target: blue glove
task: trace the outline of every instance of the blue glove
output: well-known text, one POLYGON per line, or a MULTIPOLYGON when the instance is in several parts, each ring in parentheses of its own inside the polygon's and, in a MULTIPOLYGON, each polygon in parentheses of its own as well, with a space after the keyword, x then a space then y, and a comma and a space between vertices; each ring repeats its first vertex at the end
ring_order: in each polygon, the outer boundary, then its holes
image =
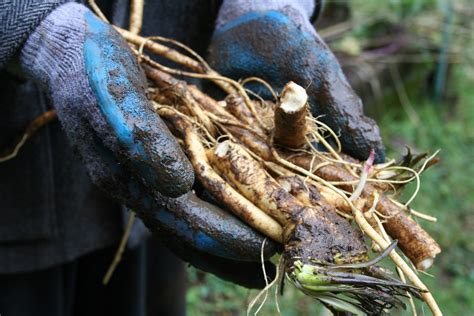
POLYGON ((82 148, 91 140, 84 137, 89 130, 94 132, 102 141, 104 146, 111 150, 118 161, 151 190, 160 192, 168 196, 177 197, 190 190, 194 180, 193 170, 177 143, 162 121, 152 112, 145 94, 146 81, 127 45, 119 35, 109 26, 98 20, 88 9, 81 5, 69 3, 61 6, 48 15, 28 38, 21 52, 20 60, 23 70, 49 92, 61 122, 70 140, 78 149, 87 166, 94 181, 100 185, 108 181, 96 167, 96 161, 89 158, 89 153, 82 148))
MULTIPOLYGON (((166 246, 183 260, 200 269, 214 274, 221 278, 249 288, 261 288, 265 286, 265 282, 261 276, 261 254, 264 237, 230 214, 209 203, 202 201, 190 192, 178 198, 167 198, 158 193, 151 195, 147 194, 143 184, 133 179, 128 172, 117 161, 112 152, 102 145, 102 141, 95 134, 91 133, 86 135, 91 141, 86 143, 90 146, 86 148, 90 157, 98 162, 97 166, 111 181, 106 183, 111 187, 104 187, 108 191, 113 190, 116 199, 134 210, 147 227, 158 236, 166 246)), ((263 256, 265 260, 269 258, 278 250, 276 245, 272 242, 267 240, 263 249, 263 256)), ((275 267, 267 260, 265 264, 268 277, 273 279, 275 274, 275 267)))
MULTIPOLYGON (((118 201, 134 210, 150 229, 164 238, 172 239, 182 247, 235 261, 260 261, 260 248, 264 238, 249 227, 220 209, 198 199, 189 191, 194 181, 194 171, 174 138, 159 117, 150 109, 145 92, 146 80, 127 44, 111 26, 100 21, 84 6, 72 3, 67 3, 57 8, 48 15, 28 38, 20 54, 20 62, 23 69, 29 76, 38 82, 49 92, 60 121, 70 140, 87 166, 90 176, 97 185, 118 201)), ((269 243, 264 252, 266 259, 275 252, 273 243, 269 243)))
MULTIPOLYGON (((336 133, 340 132, 343 151, 359 159, 366 159, 373 148, 376 152, 376 160, 381 163, 384 159, 384 149, 377 123, 364 115, 361 101, 349 85, 336 58, 316 32, 309 20, 314 8, 314 0, 300 0, 296 1, 284 0, 275 1, 225 0, 220 10, 210 49, 209 61, 214 68, 224 75, 238 79, 253 76, 258 76, 269 82, 278 91, 289 81, 293 81, 307 88, 312 113, 316 116, 324 115, 321 120, 330 126, 336 133)), ((264 95, 264 90, 258 92, 264 95)))
MULTIPOLYGON (((222 210, 216 206, 202 200, 193 193, 189 192, 177 198, 171 198, 165 197, 157 192, 149 195, 143 184, 133 178, 126 169, 119 164, 112 152, 103 146, 100 139, 91 133, 90 137, 91 141, 86 149, 90 157, 98 162, 97 166, 108 179, 112 179, 104 189, 108 191, 113 190, 115 198, 135 211, 148 228, 155 233, 169 245, 173 240, 173 244, 180 247, 179 254, 200 252, 233 261, 261 262, 261 248, 264 237, 236 218, 228 212, 222 210)), ((264 251, 264 258, 269 258, 276 252, 276 246, 272 241, 266 241, 264 251)))

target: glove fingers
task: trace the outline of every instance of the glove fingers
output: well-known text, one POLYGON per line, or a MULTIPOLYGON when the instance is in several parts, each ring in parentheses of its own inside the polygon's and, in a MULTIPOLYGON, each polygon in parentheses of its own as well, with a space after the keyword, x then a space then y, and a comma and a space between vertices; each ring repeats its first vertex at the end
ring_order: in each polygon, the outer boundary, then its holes
MULTIPOLYGON (((145 93, 146 81, 135 59, 127 45, 117 32, 88 12, 85 15, 87 23, 87 31, 84 46, 84 63, 90 86, 97 100, 99 109, 106 122, 108 128, 112 130, 112 136, 118 144, 118 149, 112 147, 120 161, 124 164, 147 185, 167 196, 176 197, 190 190, 194 179, 192 168, 176 141, 160 118, 151 109, 145 93)), ((110 137, 110 132, 97 129, 102 138, 110 137)))
MULTIPOLYGON (((85 160, 89 162, 88 167, 94 182, 137 213, 151 231, 156 233, 160 236, 171 236, 184 246, 188 248, 194 248, 218 256, 234 260, 247 261, 260 261, 261 246, 265 238, 238 219, 215 206, 201 200, 190 192, 178 198, 167 198, 156 193, 155 197, 145 186, 131 176, 128 171, 119 164, 112 152, 103 145, 100 138, 91 133, 87 135, 82 135, 90 141, 82 141, 80 151, 87 153, 85 160)), ((277 246, 272 241, 267 241, 264 250, 264 258, 269 258, 275 253, 277 246)))
MULTIPOLYGON (((176 199, 169 198, 163 199, 165 207, 157 211, 147 212, 140 215, 144 222, 151 231, 158 232, 159 237, 175 238, 188 247, 220 257, 240 261, 260 261, 261 248, 265 238, 260 234, 238 219, 217 207, 200 199, 191 192, 176 199)), ((275 252, 277 247, 274 242, 267 240, 263 251, 264 259, 271 257, 275 252)))
MULTIPOLYGON (((244 262, 231 260, 207 254, 192 248, 185 248, 171 240, 166 240, 165 245, 174 253, 184 261, 201 270, 213 274, 222 279, 250 289, 259 289, 264 288, 266 284, 264 280, 261 262, 244 262)), ((276 277, 276 268, 274 264, 269 261, 264 261, 265 268, 269 283, 276 277)))
POLYGON ((117 160, 112 151, 105 146, 102 140, 93 130, 85 119, 80 119, 83 121, 81 125, 87 128, 81 128, 80 131, 70 133, 72 138, 71 139, 86 165, 90 176, 92 180, 97 186, 119 202, 133 208, 146 208, 151 206, 151 202, 149 190, 136 180, 117 160), (149 202, 144 203, 144 200, 149 202))

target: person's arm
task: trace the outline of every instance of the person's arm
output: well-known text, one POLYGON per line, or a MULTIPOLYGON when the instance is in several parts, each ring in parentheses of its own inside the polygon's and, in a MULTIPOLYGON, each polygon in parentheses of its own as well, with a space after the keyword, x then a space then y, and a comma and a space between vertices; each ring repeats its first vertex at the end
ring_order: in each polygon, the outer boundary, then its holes
POLYGON ((10 0, 0 2, 0 69, 2 69, 11 58, 17 54, 20 48, 27 39, 30 34, 41 22, 49 13, 61 4, 66 0, 50 0, 38 1, 24 0, 20 1, 10 0))

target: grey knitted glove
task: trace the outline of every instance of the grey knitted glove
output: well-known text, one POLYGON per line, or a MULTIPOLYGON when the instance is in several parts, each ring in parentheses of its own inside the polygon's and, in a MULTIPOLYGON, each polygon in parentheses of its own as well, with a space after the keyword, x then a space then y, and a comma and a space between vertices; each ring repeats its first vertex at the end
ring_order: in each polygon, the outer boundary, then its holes
POLYGON ((160 119, 150 108, 145 93, 145 79, 126 43, 115 30, 97 19, 86 7, 73 3, 68 3, 59 7, 46 17, 26 41, 20 56, 21 66, 28 75, 37 81, 49 92, 63 127, 72 143, 78 150, 86 164, 93 180, 101 187, 107 187, 112 180, 97 166, 99 157, 91 158, 88 149, 91 143, 98 142, 112 152, 122 166, 143 183, 152 192, 156 190, 165 195, 176 197, 188 191, 193 183, 193 170, 174 138, 160 119))

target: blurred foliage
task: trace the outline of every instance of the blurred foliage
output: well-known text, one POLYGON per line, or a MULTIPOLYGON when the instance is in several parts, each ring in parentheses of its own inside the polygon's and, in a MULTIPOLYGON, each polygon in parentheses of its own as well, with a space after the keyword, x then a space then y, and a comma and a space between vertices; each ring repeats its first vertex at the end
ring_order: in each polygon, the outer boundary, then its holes
MULTIPOLYGON (((419 38, 413 45, 431 57, 414 66, 424 77, 409 81, 400 70, 400 87, 405 96, 401 95, 399 90, 379 101, 383 103, 383 117, 379 117, 379 123, 387 148, 388 156, 398 158, 404 153, 406 145, 418 152, 433 152, 439 148, 441 162, 422 175, 422 187, 411 206, 416 210, 425 212, 438 218, 438 223, 420 222, 439 242, 443 250, 429 272, 433 276, 423 275, 423 279, 432 291, 445 315, 459 314, 464 315, 474 311, 474 199, 474 91, 474 34, 473 22, 474 9, 468 0, 458 1, 450 4, 446 1, 434 0, 392 0, 383 2, 362 0, 350 0, 350 4, 354 26, 330 43, 331 47, 346 49, 351 56, 361 54, 366 42, 393 29, 393 25, 401 25, 406 32, 419 38), (432 85, 433 78, 425 77, 426 69, 435 77, 439 61, 436 47, 447 43, 443 33, 447 31, 446 18, 450 9, 453 13, 452 39, 448 44, 449 69, 443 100, 433 102, 433 92, 426 87, 432 85)), ((248 290, 190 268, 189 273, 189 290, 187 295, 188 311, 189 315, 245 315, 248 304, 258 294, 257 290, 248 290)), ((278 297, 282 315, 320 315, 324 313, 321 306, 287 284, 283 296, 278 297)), ((273 289, 259 315, 277 315, 273 289)), ((414 189, 413 185, 408 185, 405 191, 407 197, 414 189)), ((418 311, 430 312, 418 302, 418 311)), ((394 312, 405 316, 406 311, 394 312)))
MULTIPOLYGON (((456 97, 437 105, 427 99, 421 100, 415 110, 420 119, 420 123, 415 125, 408 119, 406 114, 398 109, 393 109, 387 113, 380 123, 381 128, 390 153, 394 156, 402 151, 401 144, 405 144, 420 151, 433 151, 440 148, 441 163, 423 174, 421 190, 412 205, 414 209, 421 210, 437 217, 438 223, 421 223, 440 244, 443 250, 437 259, 435 266, 429 271, 434 277, 424 277, 446 315, 474 311, 474 240, 472 234, 474 229, 474 166, 472 162, 474 150, 474 90, 471 88, 474 82, 466 76, 464 68, 458 66, 453 71, 450 83, 450 93, 456 93, 456 97)), ((413 192, 413 184, 405 188, 405 195, 413 192)))
MULTIPOLYGON (((366 20, 368 16, 375 17, 383 17, 388 23, 396 23, 402 20, 415 16, 428 10, 431 11, 434 9, 440 10, 445 5, 446 1, 432 0, 394 0, 384 1, 382 6, 379 1, 355 0, 348 1, 351 7, 354 19, 359 20, 366 20)), ((357 32, 366 35, 367 30, 363 27, 357 28, 357 32)))
MULTIPOLYGON (((189 274, 190 287, 187 294, 188 312, 189 316, 208 315, 217 315, 221 316, 234 315, 245 315, 247 308, 252 300, 257 296, 259 290, 251 290, 223 281, 212 275, 205 275, 203 279, 198 280, 203 277, 203 273, 191 267, 189 274)), ((278 296, 278 302, 282 315, 289 316, 294 316, 317 315, 322 311, 322 307, 313 300, 287 284, 284 289, 284 296, 278 296)), ((258 315, 277 315, 277 311, 275 301, 274 286, 268 294, 268 298, 258 315)), ((260 304, 256 304, 252 311, 255 312, 260 304)))
MULTIPOLYGON (((370 49, 377 48, 394 42, 403 45, 408 43, 410 53, 417 52, 418 59, 425 62, 433 62, 437 57, 443 45, 448 45, 448 58, 460 63, 465 62, 470 63, 474 62, 474 36, 472 31, 474 23, 474 7, 469 0, 452 1, 446 0, 393 0, 384 2, 361 0, 353 0, 346 2, 333 1, 334 3, 349 6, 351 14, 348 20, 341 23, 341 28, 344 32, 328 39, 330 45, 334 50, 344 52, 350 55, 361 54, 365 48, 370 49), (449 39, 445 36, 449 34, 449 39)), ((326 30, 319 30, 324 34, 326 30)))

